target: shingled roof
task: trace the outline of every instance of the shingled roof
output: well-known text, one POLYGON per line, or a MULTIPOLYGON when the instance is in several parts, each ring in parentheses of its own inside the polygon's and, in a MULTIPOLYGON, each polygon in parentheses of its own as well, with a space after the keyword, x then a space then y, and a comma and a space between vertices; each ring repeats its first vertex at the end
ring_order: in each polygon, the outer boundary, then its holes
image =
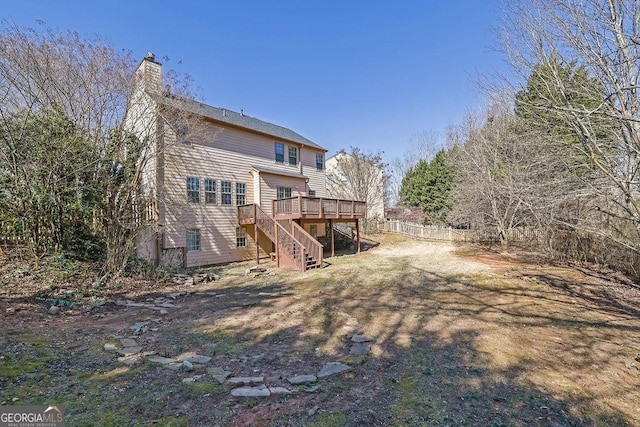
POLYGON ((232 111, 228 109, 210 106, 193 100, 175 96, 163 96, 161 102, 166 106, 202 116, 215 121, 227 124, 273 137, 279 139, 293 142, 318 149, 326 151, 326 149, 295 132, 287 128, 263 121, 256 118, 232 111))

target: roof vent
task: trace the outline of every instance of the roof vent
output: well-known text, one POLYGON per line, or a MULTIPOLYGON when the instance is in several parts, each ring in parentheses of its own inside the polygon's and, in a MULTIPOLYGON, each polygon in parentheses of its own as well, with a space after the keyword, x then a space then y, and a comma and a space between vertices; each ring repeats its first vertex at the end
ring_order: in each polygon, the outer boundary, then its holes
POLYGON ((243 116, 244 116, 244 112, 242 108, 240 111, 240 115, 243 116))
POLYGON ((152 60, 150 61, 155 61, 155 54, 151 52, 147 52, 145 56, 145 59, 152 60))

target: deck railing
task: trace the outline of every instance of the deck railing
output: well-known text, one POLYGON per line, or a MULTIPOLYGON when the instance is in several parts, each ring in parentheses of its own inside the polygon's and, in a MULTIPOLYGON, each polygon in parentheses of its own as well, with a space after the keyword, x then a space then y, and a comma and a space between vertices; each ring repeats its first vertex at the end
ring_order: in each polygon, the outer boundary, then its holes
POLYGON ((238 206, 238 220, 240 224, 244 225, 249 224, 253 224, 255 220, 256 216, 256 204, 250 204, 238 206))
POLYGON ((273 201, 273 213, 275 217, 283 219, 287 218, 292 219, 296 218, 341 219, 349 219, 364 218, 366 215, 366 202, 349 200, 331 199, 317 197, 298 196, 273 201))

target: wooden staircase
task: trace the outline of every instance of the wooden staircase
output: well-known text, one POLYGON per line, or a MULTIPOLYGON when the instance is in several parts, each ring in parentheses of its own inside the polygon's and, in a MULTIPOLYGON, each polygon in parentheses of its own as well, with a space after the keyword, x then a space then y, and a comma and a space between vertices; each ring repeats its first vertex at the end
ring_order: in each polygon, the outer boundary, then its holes
POLYGON ((239 224, 253 224, 267 236, 275 245, 277 267, 283 266, 293 268, 300 271, 305 271, 312 268, 322 267, 323 246, 294 221, 290 220, 277 221, 266 213, 256 204, 239 206, 238 214, 239 224))

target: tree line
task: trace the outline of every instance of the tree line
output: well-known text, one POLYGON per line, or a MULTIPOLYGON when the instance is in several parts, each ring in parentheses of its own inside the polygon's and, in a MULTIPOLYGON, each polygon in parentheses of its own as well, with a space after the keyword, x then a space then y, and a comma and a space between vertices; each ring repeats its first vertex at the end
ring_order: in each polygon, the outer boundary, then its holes
POLYGON ((540 231, 542 243, 549 249, 574 256, 606 259, 615 247, 632 254, 640 252, 640 133, 640 2, 636 0, 535 0, 523 2, 505 2, 505 17, 500 34, 501 45, 523 83, 495 85, 487 88, 487 103, 482 110, 468 115, 463 122, 449 128, 446 147, 434 156, 415 163, 403 176, 398 196, 401 204, 421 206, 430 221, 490 230, 504 244, 508 244, 510 231, 519 227, 530 227, 540 231))
MULTIPOLYGON (((488 230, 505 245, 513 228, 526 227, 537 229, 544 245, 553 251, 581 256, 610 253, 613 247, 640 254, 640 95, 640 0, 525 0, 505 2, 504 19, 498 32, 501 47, 521 80, 487 87, 487 105, 448 130, 446 147, 438 151, 428 142, 435 136, 427 133, 415 137, 418 155, 383 164, 379 153, 369 154, 356 148, 347 159, 357 158, 372 167, 372 182, 378 182, 378 170, 390 166, 392 173, 382 176, 389 192, 370 195, 363 179, 356 198, 368 199, 392 196, 402 204, 422 207, 429 222, 488 230)), ((152 198, 144 191, 144 167, 162 147, 155 143, 159 130, 143 120, 150 112, 136 111, 135 68, 131 55, 97 39, 47 29, 22 29, 4 22, 0 28, 0 235, 6 239, 25 242, 35 256, 67 251, 79 256, 104 260, 106 276, 120 273, 134 249, 138 234, 153 222, 152 198)), ((196 122, 190 118, 156 108, 153 113, 166 117, 166 131, 171 131, 171 123, 196 122)), ((189 79, 169 74, 174 90, 191 98, 189 79)), ((339 175, 342 179, 355 169, 349 166, 339 175)), ((189 132, 197 132, 197 126, 189 126, 189 132)))
MULTIPOLYGON (((134 251, 138 235, 147 226, 153 224, 153 204, 143 188, 143 171, 148 161, 156 154, 154 141, 159 131, 146 117, 151 113, 166 114, 159 106, 152 112, 142 110, 143 103, 136 103, 135 62, 129 52, 120 50, 96 37, 87 38, 73 32, 62 32, 43 26, 37 29, 26 29, 4 22, 0 28, 0 236, 6 245, 18 243, 36 257, 63 253, 83 259, 102 261, 104 278, 120 275, 134 251)), ((169 79, 185 93, 189 91, 189 80, 172 73, 169 79)), ((175 122, 181 119, 172 113, 171 120, 175 122)))

